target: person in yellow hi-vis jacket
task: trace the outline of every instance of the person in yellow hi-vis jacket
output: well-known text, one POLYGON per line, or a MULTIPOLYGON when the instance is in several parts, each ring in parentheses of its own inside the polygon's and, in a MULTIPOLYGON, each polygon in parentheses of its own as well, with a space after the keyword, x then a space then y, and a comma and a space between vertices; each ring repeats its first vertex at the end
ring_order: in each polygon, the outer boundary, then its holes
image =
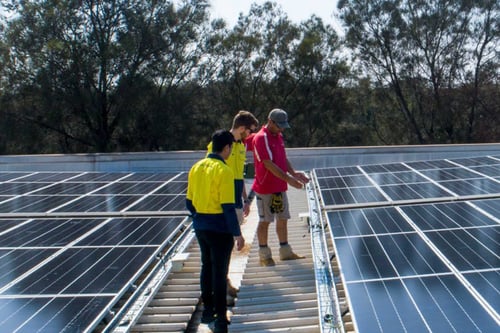
MULTIPOLYGON (((246 139, 253 133, 257 131, 259 123, 256 117, 250 112, 245 110, 241 110, 234 116, 232 126, 230 131, 233 135, 235 141, 233 144, 230 156, 225 160, 226 164, 233 170, 235 189, 235 205, 236 211, 240 225, 244 222, 244 218, 249 214, 251 201, 248 198, 244 180, 244 172, 246 160, 246 139)), ((229 305, 234 305, 234 300, 237 296, 238 289, 233 286, 228 276, 227 301, 229 305)), ((212 141, 207 145, 207 157, 212 151, 212 141)))
POLYGON ((215 320, 215 328, 214 332, 223 333, 227 332, 228 321, 226 315, 227 307, 226 303, 227 283, 227 277, 232 249, 235 243, 238 251, 243 248, 245 241, 241 233, 235 208, 234 191, 234 178, 232 170, 224 161, 230 156, 234 139, 233 134, 225 130, 219 130, 212 135, 212 152, 205 158, 195 163, 190 170, 188 177, 188 183, 186 199, 186 206, 193 218, 193 226, 199 244, 201 255, 201 270, 200 281, 201 295, 204 306, 202 317, 202 323, 209 323, 215 320))
MULTIPOLYGON (((233 145, 231 154, 226 161, 226 164, 233 170, 235 185, 235 205, 238 216, 239 223, 242 224, 244 216, 248 215, 250 207, 250 202, 247 197, 247 193, 244 182, 244 173, 246 158, 246 150, 247 152, 245 141, 250 135, 258 130, 259 123, 256 117, 249 111, 241 110, 234 116, 232 126, 230 130, 235 140, 233 145)), ((210 142, 207 147, 208 153, 212 152, 212 142, 210 142)))

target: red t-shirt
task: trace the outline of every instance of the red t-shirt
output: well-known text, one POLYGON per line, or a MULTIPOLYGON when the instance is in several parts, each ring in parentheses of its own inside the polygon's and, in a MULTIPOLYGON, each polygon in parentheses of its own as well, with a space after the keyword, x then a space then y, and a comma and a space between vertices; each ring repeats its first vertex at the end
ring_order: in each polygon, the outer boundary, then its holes
POLYGON ((270 160, 273 162, 286 173, 287 171, 287 160, 284 141, 281 133, 273 135, 264 125, 259 132, 254 137, 252 141, 253 145, 253 149, 255 170, 255 179, 252 188, 256 193, 263 194, 270 194, 278 192, 283 192, 287 190, 287 182, 277 177, 265 167, 263 161, 270 160))
POLYGON ((257 133, 253 133, 246 137, 246 138, 244 142, 246 150, 247 152, 253 151, 253 140, 256 134, 257 133))

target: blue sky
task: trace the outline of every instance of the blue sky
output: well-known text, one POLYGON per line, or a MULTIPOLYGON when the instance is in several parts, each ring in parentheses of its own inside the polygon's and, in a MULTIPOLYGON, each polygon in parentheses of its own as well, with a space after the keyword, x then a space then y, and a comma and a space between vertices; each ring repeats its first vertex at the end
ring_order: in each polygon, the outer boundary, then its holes
MULTIPOLYGON (((322 18, 324 23, 332 25, 337 31, 341 30, 340 26, 334 16, 334 13, 337 13, 337 0, 273 0, 281 6, 291 20, 297 23, 308 18, 313 14, 314 14, 322 18)), ((229 26, 233 26, 236 22, 240 12, 247 14, 252 3, 262 4, 267 0, 211 0, 212 10, 213 18, 222 18, 226 20, 229 26)))

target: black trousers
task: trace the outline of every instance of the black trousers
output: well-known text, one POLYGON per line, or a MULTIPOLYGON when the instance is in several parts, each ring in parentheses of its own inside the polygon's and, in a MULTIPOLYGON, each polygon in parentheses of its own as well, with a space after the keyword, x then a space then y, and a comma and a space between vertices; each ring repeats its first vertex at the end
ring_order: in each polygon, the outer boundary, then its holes
POLYGON ((201 269, 200 282, 201 294, 205 309, 212 309, 219 319, 226 318, 227 305, 226 304, 227 282, 227 277, 232 249, 234 245, 234 240, 232 234, 201 230, 194 230, 199 244, 201 255, 201 269))

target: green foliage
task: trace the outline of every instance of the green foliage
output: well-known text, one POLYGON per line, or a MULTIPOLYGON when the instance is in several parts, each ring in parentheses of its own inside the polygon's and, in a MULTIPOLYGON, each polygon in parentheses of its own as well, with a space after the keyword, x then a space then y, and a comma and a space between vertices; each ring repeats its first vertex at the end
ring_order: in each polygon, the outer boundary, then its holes
POLYGON ((135 0, 11 0, 3 3, 13 15, 0 21, 0 154, 204 149, 214 129, 229 127, 235 113, 242 109, 252 111, 263 124, 270 109, 278 107, 288 111, 292 128, 285 133, 289 147, 435 143, 492 142, 500 139, 496 123, 500 109, 498 80, 499 2, 492 0, 477 1, 341 0, 337 5, 347 33, 341 39, 333 28, 314 15, 301 23, 293 23, 276 3, 253 4, 248 13, 241 15, 235 26, 229 28, 221 18, 209 22, 208 0, 155 1, 135 0))
MULTIPOLYGON (((338 3, 342 18, 348 27, 347 36, 347 43, 355 52, 367 75, 371 77, 378 86, 391 92, 386 97, 397 102, 394 106, 387 100, 386 114, 374 119, 394 119, 393 113, 401 113, 399 124, 409 133, 408 143, 454 143, 471 141, 478 131, 477 116, 478 109, 483 109, 492 97, 482 94, 494 87, 498 87, 498 75, 489 70, 493 61, 498 67, 498 20, 495 24, 493 17, 498 17, 499 11, 498 2, 485 1, 481 2, 440 0, 436 1, 415 1, 345 0, 338 3), (463 87, 474 86, 470 100, 464 100, 461 95, 463 87)), ((482 110, 488 113, 494 110, 482 110)), ((393 141, 387 137, 383 140, 393 141)), ((489 141, 497 140, 492 137, 489 141)), ((393 142, 400 143, 400 139, 393 142)))

